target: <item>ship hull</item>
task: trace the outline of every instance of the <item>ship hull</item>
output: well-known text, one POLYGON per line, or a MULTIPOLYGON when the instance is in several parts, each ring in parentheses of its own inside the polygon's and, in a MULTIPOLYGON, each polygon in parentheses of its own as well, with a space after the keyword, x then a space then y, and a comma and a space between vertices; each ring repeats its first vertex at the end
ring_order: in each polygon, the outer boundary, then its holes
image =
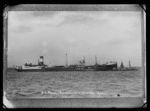
POLYGON ((92 69, 88 70, 90 69, 80 70, 75 69, 69 70, 71 69, 61 70, 53 69, 49 70, 51 69, 47 70, 43 70, 41 69, 37 70, 33 70, 29 69, 31 70, 26 69, 24 70, 25 69, 19 70, 16 69, 16 71, 21 72, 53 72, 66 71, 135 71, 138 69, 134 69, 122 70, 118 69, 114 70, 106 69, 92 69))
POLYGON ((66 67, 60 66, 62 67, 49 67, 35 68, 31 68, 31 67, 23 69, 24 68, 19 69, 15 69, 19 72, 42 72, 57 71, 133 71, 137 69, 133 68, 128 68, 124 69, 126 68, 123 69, 117 68, 117 64, 107 64, 107 65, 105 64, 103 65, 88 66, 86 66, 82 67, 84 66, 70 67, 66 67))
POLYGON ((95 70, 98 71, 114 71, 114 69, 117 69, 117 62, 116 64, 104 65, 102 65, 96 66, 95 70))
POLYGON ((63 67, 59 68, 57 67, 53 67, 38 69, 15 69, 19 72, 40 72, 55 71, 113 71, 114 68, 117 68, 117 64, 112 64, 114 65, 106 65, 91 67, 90 69, 86 67, 73 67, 75 68, 67 67, 63 67))
POLYGON ((66 69, 68 68, 64 69, 50 68, 46 68, 48 69, 16 69, 16 71, 21 72, 45 72, 58 71, 88 71, 90 70, 82 69, 66 69))

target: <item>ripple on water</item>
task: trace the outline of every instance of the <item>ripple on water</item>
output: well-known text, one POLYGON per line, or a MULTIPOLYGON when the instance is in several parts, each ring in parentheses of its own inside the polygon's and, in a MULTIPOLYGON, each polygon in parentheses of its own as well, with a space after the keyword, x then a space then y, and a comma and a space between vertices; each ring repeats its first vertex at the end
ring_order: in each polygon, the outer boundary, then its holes
POLYGON ((59 98, 66 97, 80 97, 78 98, 87 97, 109 97, 114 96, 116 97, 118 93, 122 96, 137 96, 142 93, 142 77, 140 73, 141 72, 127 71, 99 71, 95 72, 93 71, 79 72, 73 71, 75 72, 8 72, 7 76, 8 80, 7 89, 8 87, 8 95, 14 97, 28 96, 33 97, 51 97, 55 98, 55 97, 59 98), (66 95, 60 94, 59 95, 41 94, 42 91, 57 92, 61 92, 59 91, 66 92, 71 92, 69 91, 76 92, 98 92, 103 94, 96 95, 86 94, 88 95, 78 94, 70 94, 66 95))

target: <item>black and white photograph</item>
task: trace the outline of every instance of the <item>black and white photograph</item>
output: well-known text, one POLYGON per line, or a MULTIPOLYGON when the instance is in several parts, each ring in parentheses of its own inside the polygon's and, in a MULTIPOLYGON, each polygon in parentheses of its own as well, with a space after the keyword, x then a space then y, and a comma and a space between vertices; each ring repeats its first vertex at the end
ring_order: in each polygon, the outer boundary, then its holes
POLYGON ((140 97, 144 99, 145 93, 145 71, 143 55, 143 48, 145 44, 143 44, 144 33, 143 29, 142 10, 141 6, 135 5, 139 11, 119 10, 80 10, 39 10, 34 10, 28 11, 24 10, 18 11, 8 11, 7 26, 7 43, 6 62, 7 64, 5 76, 6 86, 5 94, 7 99, 31 99, 41 98, 53 99, 74 98, 78 99, 89 98, 136 98, 140 97))

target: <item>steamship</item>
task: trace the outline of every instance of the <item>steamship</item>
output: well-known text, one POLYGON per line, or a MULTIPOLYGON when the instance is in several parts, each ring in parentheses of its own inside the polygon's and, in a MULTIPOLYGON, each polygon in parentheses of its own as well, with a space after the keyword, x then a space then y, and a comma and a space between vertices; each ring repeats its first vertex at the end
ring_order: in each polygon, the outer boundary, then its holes
POLYGON ((44 64, 44 57, 42 56, 41 55, 38 61, 38 63, 39 64, 35 65, 31 63, 27 64, 27 63, 22 66, 16 66, 15 70, 20 71, 18 72, 27 71, 43 71, 41 72, 48 71, 121 71, 130 70, 134 70, 134 69, 130 67, 130 68, 127 69, 126 67, 126 69, 123 67, 118 68, 117 66, 117 62, 108 62, 104 64, 97 64, 97 59, 95 55, 95 61, 96 61, 95 65, 91 65, 87 66, 85 63, 85 56, 84 59, 79 62, 79 64, 71 65, 68 66, 67 59, 67 53, 66 55, 66 64, 65 66, 61 65, 63 66, 56 66, 48 67, 48 66, 44 64))

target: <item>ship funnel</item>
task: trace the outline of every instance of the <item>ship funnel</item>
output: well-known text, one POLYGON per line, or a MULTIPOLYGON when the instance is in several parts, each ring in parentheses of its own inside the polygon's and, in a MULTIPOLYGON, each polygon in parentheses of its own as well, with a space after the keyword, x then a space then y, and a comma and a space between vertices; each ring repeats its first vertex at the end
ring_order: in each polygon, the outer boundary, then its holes
POLYGON ((44 64, 44 57, 42 56, 40 56, 39 63, 37 64, 42 65, 44 64))

